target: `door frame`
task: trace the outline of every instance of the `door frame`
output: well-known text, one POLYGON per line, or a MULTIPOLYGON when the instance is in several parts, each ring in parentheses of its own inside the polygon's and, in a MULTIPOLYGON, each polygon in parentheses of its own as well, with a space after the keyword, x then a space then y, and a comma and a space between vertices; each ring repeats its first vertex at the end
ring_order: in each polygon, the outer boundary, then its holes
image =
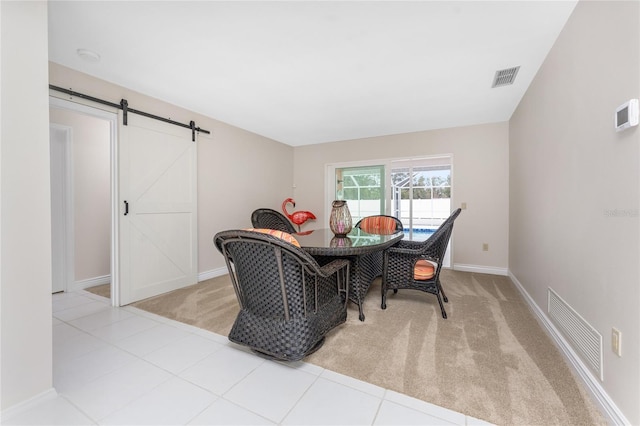
MULTIPOLYGON (((52 226, 60 227, 61 231, 58 236, 61 240, 62 250, 52 250, 52 261, 54 265, 61 265, 60 273, 61 277, 61 288, 52 288, 52 292, 68 291, 70 281, 74 278, 75 255, 74 240, 74 225, 73 207, 74 203, 73 192, 73 166, 72 137, 73 131, 72 127, 49 122, 50 131, 54 130, 64 135, 64 140, 56 141, 50 137, 50 151, 52 162, 52 170, 59 172, 57 177, 51 176, 52 192, 56 188, 56 193, 61 195, 61 201, 55 209, 52 199, 52 226)), ((55 278, 53 283, 57 284, 55 278)))
MULTIPOLYGON (((110 269, 111 305, 115 307, 119 305, 120 281, 119 283, 120 269, 118 260, 119 248, 118 240, 119 218, 118 187, 117 183, 118 175, 117 137, 118 119, 118 115, 116 110, 108 110, 103 107, 90 106, 84 103, 80 103, 57 97, 50 93, 49 102, 49 107, 68 110, 103 119, 109 121, 110 135, 110 184, 111 226, 110 269)), ((71 189, 74 184, 71 181, 71 189)))

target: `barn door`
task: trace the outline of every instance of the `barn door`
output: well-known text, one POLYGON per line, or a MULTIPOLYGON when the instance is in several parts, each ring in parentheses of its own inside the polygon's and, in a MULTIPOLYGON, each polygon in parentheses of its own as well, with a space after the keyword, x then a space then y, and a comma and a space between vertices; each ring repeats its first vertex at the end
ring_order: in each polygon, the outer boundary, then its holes
POLYGON ((190 130, 142 116, 129 113, 127 126, 120 124, 118 153, 119 161, 120 228, 118 233, 120 277, 120 306, 197 283, 197 149, 190 130))

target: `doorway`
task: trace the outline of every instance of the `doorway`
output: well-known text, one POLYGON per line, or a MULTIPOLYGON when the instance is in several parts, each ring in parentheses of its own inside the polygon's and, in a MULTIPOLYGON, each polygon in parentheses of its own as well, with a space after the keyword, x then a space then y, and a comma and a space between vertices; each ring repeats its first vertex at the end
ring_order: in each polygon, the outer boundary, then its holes
POLYGON ((116 145, 117 114, 52 97, 50 97, 51 158, 52 176, 51 182, 52 202, 52 268, 54 287, 51 291, 72 291, 110 283, 112 305, 116 305, 114 281, 118 278, 114 266, 114 216, 113 212, 114 172, 113 151, 116 145))
MULTIPOLYGON (((86 160, 74 163, 74 230, 78 227, 80 212, 78 198, 79 183, 88 188, 86 194, 93 195, 99 184, 94 180, 95 185, 78 179, 76 165, 90 171, 89 176, 93 178, 97 168, 107 172, 99 182, 111 196, 101 198, 104 207, 94 211, 87 220, 86 232, 74 231, 73 239, 75 248, 75 278, 73 290, 94 286, 108 280, 112 306, 121 306, 168 291, 197 283, 197 146, 193 128, 182 125, 176 127, 174 122, 137 112, 128 118, 128 125, 121 110, 108 111, 50 96, 50 121, 55 122, 55 114, 65 114, 99 123, 106 131, 109 141, 97 156, 104 161, 94 169, 86 160), (109 252, 107 269, 110 273, 78 280, 79 267, 86 267, 89 263, 77 261, 78 255, 86 253, 78 247, 84 238, 93 239, 98 231, 102 231, 105 242, 102 246, 103 262, 105 250, 109 252), (96 223, 100 215, 106 216, 100 224, 96 223)), ((79 156, 74 146, 74 158, 79 156)), ((72 127, 75 140, 77 131, 72 127)), ((87 139, 93 138, 91 130, 87 139)), ((84 206, 96 207, 91 203, 84 206)))
MULTIPOLYGON (((391 166, 391 214, 401 219, 405 227, 405 234, 413 241, 423 241, 429 238, 435 231, 451 214, 452 166, 451 156, 444 156, 404 161, 394 161, 391 166)), ((443 261, 443 267, 451 267, 451 241, 450 239, 443 261)))
POLYGON ((415 160, 395 161, 391 163, 391 214, 401 220, 407 229, 410 238, 415 241, 424 240, 440 226, 451 214, 451 158, 447 156, 415 160))

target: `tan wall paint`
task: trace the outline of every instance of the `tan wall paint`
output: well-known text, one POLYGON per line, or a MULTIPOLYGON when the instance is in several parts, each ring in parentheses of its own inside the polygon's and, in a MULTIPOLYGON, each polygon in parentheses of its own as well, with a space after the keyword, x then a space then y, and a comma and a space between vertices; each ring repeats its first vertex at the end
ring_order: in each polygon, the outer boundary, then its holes
MULTIPOLYGON (((223 259, 214 247, 212 240, 216 232, 227 229, 251 227, 250 215, 253 210, 260 207, 278 208, 282 200, 290 195, 292 180, 293 148, 283 144, 199 114, 178 107, 56 64, 49 63, 49 76, 51 84, 117 103, 123 98, 128 99, 129 107, 184 123, 194 120, 199 127, 211 131, 211 135, 199 134, 198 139, 198 235, 199 258, 198 271, 203 272, 225 267, 223 259)), ((68 98, 58 92, 51 92, 55 96, 68 98)))
POLYGON ((328 227, 328 211, 325 211, 324 195, 325 171, 328 164, 353 161, 393 158, 404 158, 444 154, 453 154, 453 192, 452 209, 464 202, 468 205, 456 222, 453 240, 453 263, 507 269, 508 255, 508 123, 498 123, 369 138, 356 140, 299 147, 295 148, 294 175, 296 208, 315 212, 318 218, 316 222, 305 225, 305 229, 328 227), (482 252, 482 243, 489 243, 489 252, 482 252))
POLYGON ((109 121, 72 111, 55 108, 50 109, 50 122, 72 127, 72 162, 73 178, 75 271, 73 279, 77 281, 110 275, 111 220, 110 175, 110 125, 109 121))
POLYGON ((552 288, 602 334, 604 345, 604 389, 632 424, 640 424, 640 272, 639 261, 640 129, 633 128, 619 134, 613 130, 613 115, 616 107, 627 99, 640 97, 640 14, 638 2, 580 1, 574 12, 510 121, 510 194, 509 269, 545 313, 548 287, 552 288), (611 327, 622 330, 623 357, 619 358, 611 350, 611 327))
POLYGON ((0 156, 1 160, 0 217, 1 254, 0 293, 0 410, 6 409, 52 389, 52 315, 51 292, 51 232, 49 142, 47 76, 47 3, 42 1, 26 2, 4 2, 0 3, 0 25, 1 29, 0 60, 1 113, 0 120, 0 156))

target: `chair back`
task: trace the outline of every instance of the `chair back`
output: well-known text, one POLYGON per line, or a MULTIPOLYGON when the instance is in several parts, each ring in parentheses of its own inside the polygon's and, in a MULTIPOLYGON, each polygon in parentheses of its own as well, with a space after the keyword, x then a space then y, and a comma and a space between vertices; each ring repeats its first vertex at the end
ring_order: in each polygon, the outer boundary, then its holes
POLYGON ((293 244, 284 240, 272 233, 265 233, 248 230, 232 230, 218 233, 214 238, 215 245, 224 256, 233 286, 240 306, 240 310, 228 336, 232 342, 246 346, 266 357, 290 361, 300 360, 320 347, 327 332, 346 321, 347 311, 349 272, 349 261, 345 259, 335 260, 321 268, 311 256, 293 244))
POLYGON ((438 274, 451 236, 455 220, 461 212, 460 208, 455 210, 423 244, 422 250, 422 254, 434 259, 438 264, 438 269, 437 274, 438 274))
POLYGON ((315 290, 316 291, 319 267, 315 259, 298 247, 275 236, 248 230, 222 231, 214 236, 215 245, 224 256, 240 307, 260 316, 282 318, 286 320, 297 317, 303 317, 316 308, 315 290))
POLYGON ((386 215, 375 215, 371 216, 368 216, 360 220, 355 226, 370 234, 391 234, 403 230, 403 224, 398 218, 386 215))
POLYGON ((254 211, 251 216, 251 221, 254 228, 262 228, 273 229, 295 234, 297 231, 291 222, 281 213, 275 210, 267 208, 259 208, 254 211))

